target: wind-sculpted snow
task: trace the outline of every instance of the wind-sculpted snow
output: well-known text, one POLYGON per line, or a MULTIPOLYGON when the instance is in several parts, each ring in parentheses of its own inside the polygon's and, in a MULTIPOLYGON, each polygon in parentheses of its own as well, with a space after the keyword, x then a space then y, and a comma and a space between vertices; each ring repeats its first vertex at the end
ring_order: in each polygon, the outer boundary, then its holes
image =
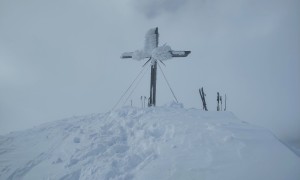
POLYGON ((231 112, 206 112, 195 109, 185 109, 179 104, 171 104, 167 106, 152 108, 141 108, 125 107, 115 111, 104 114, 97 114, 71 118, 46 124, 29 130, 12 133, 0 137, 0 179, 44 179, 73 180, 81 179, 88 180, 125 179, 123 180, 138 179, 205 179, 209 180, 218 179, 226 180, 241 179, 284 179, 295 180, 300 178, 300 158, 283 145, 269 132, 262 128, 247 124, 239 120, 231 112))

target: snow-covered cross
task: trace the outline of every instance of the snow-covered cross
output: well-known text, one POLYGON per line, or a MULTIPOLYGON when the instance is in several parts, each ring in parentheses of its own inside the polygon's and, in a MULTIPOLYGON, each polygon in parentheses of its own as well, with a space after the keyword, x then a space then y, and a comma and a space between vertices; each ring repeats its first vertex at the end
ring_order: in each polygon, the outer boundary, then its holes
POLYGON ((151 62, 151 72, 150 89, 150 93, 149 106, 155 106, 156 104, 156 87, 157 67, 157 63, 158 61, 162 63, 166 60, 170 59, 173 57, 184 57, 189 56, 187 55, 191 53, 191 51, 176 51, 172 50, 170 46, 166 45, 160 46, 158 46, 158 37, 159 39, 158 27, 151 29, 146 32, 144 49, 142 50, 137 50, 134 52, 126 52, 122 54, 121 58, 131 58, 137 60, 141 60, 146 58, 150 58, 149 59, 146 63, 151 62))

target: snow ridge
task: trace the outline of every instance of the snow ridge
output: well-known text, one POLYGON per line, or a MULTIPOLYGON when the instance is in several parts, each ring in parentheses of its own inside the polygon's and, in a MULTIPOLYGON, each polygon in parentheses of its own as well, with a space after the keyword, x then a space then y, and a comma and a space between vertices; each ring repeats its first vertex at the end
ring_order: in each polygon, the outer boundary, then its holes
POLYGON ((115 111, 104 114, 95 114, 87 116, 75 117, 46 124, 29 130, 12 133, 0 137, 0 179, 57 179, 61 180, 76 179, 86 179, 91 180, 102 179, 106 180, 111 179, 205 179, 209 180, 216 179, 298 179, 300 175, 299 171, 300 163, 299 157, 294 154, 277 140, 271 133, 262 128, 250 125, 239 120, 230 112, 206 112, 195 109, 184 109, 181 104, 171 103, 163 107, 147 108, 124 107, 115 111))

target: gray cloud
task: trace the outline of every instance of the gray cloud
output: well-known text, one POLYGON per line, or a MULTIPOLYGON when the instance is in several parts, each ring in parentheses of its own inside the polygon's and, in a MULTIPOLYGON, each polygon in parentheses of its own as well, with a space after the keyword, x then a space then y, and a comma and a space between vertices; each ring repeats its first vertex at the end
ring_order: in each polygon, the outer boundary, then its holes
POLYGON ((165 13, 175 13, 181 8, 189 1, 187 0, 134 0, 134 5, 137 10, 143 14, 148 18, 155 18, 165 13))

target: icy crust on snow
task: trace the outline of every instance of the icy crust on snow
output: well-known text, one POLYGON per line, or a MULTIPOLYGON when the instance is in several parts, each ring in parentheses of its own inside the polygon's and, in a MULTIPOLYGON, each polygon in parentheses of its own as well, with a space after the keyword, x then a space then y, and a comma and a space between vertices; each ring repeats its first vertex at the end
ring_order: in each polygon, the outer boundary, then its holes
POLYGON ((112 112, 71 118, 46 124, 29 130, 12 133, 0 137, 0 179, 27 179, 94 180, 122 179, 126 180, 135 179, 200 179, 211 180, 270 179, 274 180, 281 179, 298 180, 300 176, 300 158, 282 144, 269 132, 262 128, 247 124, 239 120, 230 112, 207 112, 195 109, 184 109, 182 104, 171 103, 163 107, 147 108, 142 108, 125 107, 112 112))
POLYGON ((155 61, 160 60, 158 61, 163 61, 168 60, 172 58, 171 49, 171 47, 167 45, 162 45, 164 46, 159 46, 151 51, 151 53, 146 53, 146 52, 141 50, 137 50, 133 52, 132 57, 134 60, 138 60, 139 61, 143 59, 153 57, 151 58, 155 61))
POLYGON ((146 54, 151 54, 152 51, 157 47, 158 43, 158 37, 159 35, 155 33, 156 29, 157 28, 151 28, 153 29, 149 29, 145 36, 145 40, 144 51, 146 54))
POLYGON ((137 50, 133 52, 132 57, 134 60, 138 60, 139 61, 144 59, 145 58, 149 58, 151 54, 148 54, 146 53, 142 50, 137 50))
POLYGON ((160 46, 156 48, 152 51, 152 57, 157 60, 162 61, 164 61, 172 58, 172 56, 170 52, 171 51, 171 47, 167 45, 162 45, 164 46, 160 46))
POLYGON ((156 28, 153 28, 148 31, 145 36, 145 42, 144 49, 142 50, 137 50, 132 53, 132 58, 139 61, 143 59, 152 57, 152 63, 158 60, 161 61, 167 60, 172 58, 171 49, 171 47, 167 45, 159 46, 158 45, 158 34, 155 34, 156 28))

